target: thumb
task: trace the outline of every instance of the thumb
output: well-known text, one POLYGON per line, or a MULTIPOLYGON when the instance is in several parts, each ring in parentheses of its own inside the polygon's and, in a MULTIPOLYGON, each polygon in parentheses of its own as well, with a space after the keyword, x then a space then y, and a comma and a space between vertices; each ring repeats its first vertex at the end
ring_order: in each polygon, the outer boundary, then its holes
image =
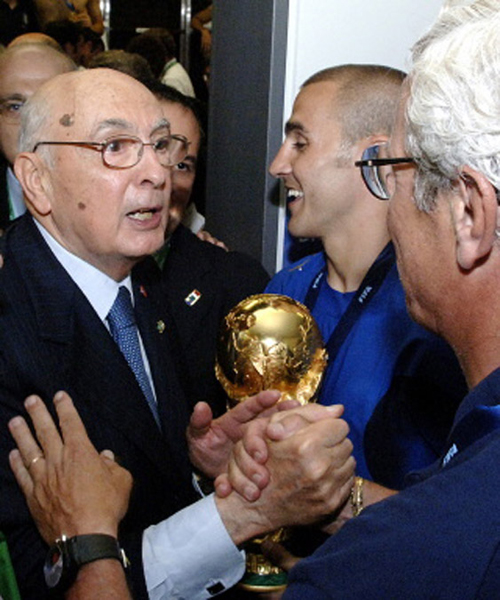
POLYGON ((104 460, 106 463, 115 462, 115 457, 114 453, 110 450, 108 449, 104 449, 106 450, 101 451, 100 455, 104 460))
POLYGON ((195 406, 188 425, 188 434, 192 437, 198 437, 204 435, 211 425, 213 417, 212 411, 209 405, 205 402, 198 402, 195 406))

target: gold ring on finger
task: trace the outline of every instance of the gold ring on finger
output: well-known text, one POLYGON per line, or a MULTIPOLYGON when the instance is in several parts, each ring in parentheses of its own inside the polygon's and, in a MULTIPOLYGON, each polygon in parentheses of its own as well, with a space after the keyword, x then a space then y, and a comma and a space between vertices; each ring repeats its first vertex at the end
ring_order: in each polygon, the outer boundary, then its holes
POLYGON ((33 458, 27 466, 27 470, 29 471, 39 460, 44 458, 44 456, 45 455, 41 454, 33 458))

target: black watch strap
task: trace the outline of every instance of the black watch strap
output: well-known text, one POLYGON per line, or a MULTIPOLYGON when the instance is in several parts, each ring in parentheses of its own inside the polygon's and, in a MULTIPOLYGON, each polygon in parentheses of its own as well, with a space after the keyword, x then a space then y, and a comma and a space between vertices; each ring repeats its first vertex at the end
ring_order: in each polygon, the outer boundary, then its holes
POLYGON ((124 551, 119 547, 118 542, 113 536, 102 534, 77 535, 69 539, 63 534, 50 549, 44 565, 44 575, 47 586, 57 592, 65 592, 75 580, 80 567, 91 562, 103 559, 117 559, 125 570, 129 563, 124 551))
POLYGON ((103 559, 115 559, 119 561, 125 569, 128 565, 128 561, 123 550, 120 547, 117 540, 112 536, 104 534, 88 534, 84 535, 75 536, 67 540, 67 549, 71 560, 75 565, 79 567, 90 562, 103 559))

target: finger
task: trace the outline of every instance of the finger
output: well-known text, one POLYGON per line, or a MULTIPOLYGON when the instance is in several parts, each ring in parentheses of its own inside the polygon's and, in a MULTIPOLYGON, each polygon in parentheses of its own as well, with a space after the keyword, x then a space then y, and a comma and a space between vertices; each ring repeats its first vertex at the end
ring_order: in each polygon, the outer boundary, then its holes
POLYGON ((257 395, 250 397, 233 408, 223 416, 227 416, 241 424, 247 423, 277 403, 281 395, 277 390, 267 390, 257 394, 257 395))
POLYGON ((230 464, 234 463, 243 477, 254 484, 260 489, 262 489, 268 485, 270 476, 267 468, 255 461, 249 453, 246 450, 243 443, 239 443, 233 448, 233 453, 230 460, 230 464))
POLYGON ((110 450, 106 449, 101 451, 100 455, 103 459, 106 463, 110 462, 115 463, 115 457, 114 453, 110 450))
POLYGON ((292 554, 280 544, 269 539, 264 539, 261 545, 261 548, 264 556, 268 558, 273 564, 288 572, 300 559, 292 554))
POLYGON ((18 484, 26 497, 31 496, 33 492, 33 481, 24 463, 19 450, 15 449, 9 453, 9 463, 18 484))
POLYGON ((57 456, 62 448, 62 441, 53 419, 48 411, 46 406, 39 396, 33 395, 26 399, 24 405, 31 419, 39 443, 43 454, 50 456, 57 456))
POLYGON ((285 400, 280 402, 276 405, 276 408, 279 413, 280 412, 293 409, 301 406, 300 402, 296 400, 285 400))
POLYGON ((215 245, 225 250, 225 251, 229 251, 229 250, 225 243, 219 240, 215 240, 215 245))
POLYGON ((268 458, 269 454, 268 446, 266 440, 266 432, 268 421, 264 419, 257 419, 248 426, 242 441, 244 447, 246 451, 254 460, 260 464, 265 464, 268 458))
POLYGON ((276 441, 284 439, 295 433, 309 424, 317 422, 324 419, 338 419, 342 414, 345 408, 341 405, 324 406, 315 404, 310 404, 295 409, 284 412, 280 412, 273 416, 267 430, 267 434, 270 439, 276 441))
POLYGON ((215 479, 214 484, 215 492, 218 497, 223 498, 227 497, 232 491, 232 487, 229 481, 227 474, 224 473, 220 475, 215 479))
POLYGON ((334 446, 334 456, 333 461, 335 465, 339 465, 343 464, 352 456, 353 446, 352 441, 348 438, 346 438, 334 446))
POLYGON ((326 419, 310 425, 312 431, 323 439, 324 445, 328 447, 333 447, 346 440, 349 433, 349 426, 345 420, 337 418, 333 418, 331 419, 326 419))
POLYGON ((30 465, 36 457, 43 455, 43 452, 40 448, 37 442, 33 436, 24 418, 19 416, 10 420, 9 425, 8 423, 9 430, 16 443, 21 457, 25 465, 30 465))
POLYGON ((266 434, 271 441, 283 441, 311 424, 301 414, 294 413, 287 416, 284 420, 277 422, 270 422, 266 430, 266 434))
POLYGON ((204 436, 209 429, 213 418, 213 412, 207 402, 198 402, 195 406, 188 425, 188 435, 194 438, 204 436))
POLYGON ((64 442, 67 445, 79 445, 83 444, 90 445, 90 441, 88 437, 86 429, 77 411, 69 394, 63 391, 58 391, 54 397, 54 401, 64 442))
POLYGON ((228 480, 233 490, 235 491, 248 501, 253 502, 257 500, 261 495, 261 491, 258 486, 245 476, 234 461, 230 461, 228 468, 228 480))
POLYGON ((309 452, 319 452, 324 450, 331 454, 338 451, 338 445, 346 440, 349 432, 349 425, 342 419, 333 418, 331 419, 323 419, 315 423, 310 423, 295 434, 284 440, 283 443, 292 447, 296 445, 306 448, 310 447, 309 452))
POLYGON ((302 406, 300 402, 296 400, 291 400, 293 399, 282 401, 281 398, 278 402, 269 408, 267 408, 260 413, 258 417, 271 417, 278 412, 282 412, 290 410, 295 408, 299 408, 302 406))

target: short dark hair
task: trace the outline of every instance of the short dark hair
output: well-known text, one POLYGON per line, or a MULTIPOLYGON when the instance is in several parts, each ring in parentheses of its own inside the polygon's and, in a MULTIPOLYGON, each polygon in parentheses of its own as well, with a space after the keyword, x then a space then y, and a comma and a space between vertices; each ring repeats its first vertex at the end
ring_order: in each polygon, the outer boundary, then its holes
POLYGON ((153 36, 161 42, 164 46, 167 52, 167 60, 177 56, 177 46, 174 38, 172 34, 168 29, 160 27, 149 28, 145 33, 144 31, 145 35, 153 36))
POLYGON ((404 72, 387 66, 363 64, 346 64, 325 69, 318 72, 305 81, 302 88, 317 83, 332 81, 338 85, 333 99, 336 113, 331 115, 340 122, 342 128, 343 144, 351 145, 368 136, 378 134, 390 135, 399 100, 401 85, 406 76, 404 72))
POLYGON ((43 32, 54 39, 64 48, 65 44, 69 43, 75 47, 76 47, 80 40, 92 42, 91 43, 93 51, 102 46, 102 37, 91 29, 80 24, 65 20, 51 21, 45 26, 43 32))
POLYGON ((163 100, 175 104, 179 104, 189 110, 195 118, 199 127, 201 140, 203 141, 205 137, 205 128, 204 124, 206 119, 205 113, 206 113, 204 104, 195 98, 190 97, 183 94, 175 88, 164 84, 156 80, 153 80, 149 82, 143 82, 148 88, 159 100, 163 100))
POLYGON ((148 83, 154 79, 150 66, 145 58, 138 54, 127 52, 123 50, 108 50, 98 54, 89 61, 88 68, 110 68, 124 73, 133 77, 143 83, 148 83))
POLYGON ((154 36, 144 33, 138 35, 131 39, 127 46, 126 51, 139 54, 145 58, 148 62, 155 78, 159 78, 161 75, 167 59, 167 52, 164 46, 160 40, 154 36))

